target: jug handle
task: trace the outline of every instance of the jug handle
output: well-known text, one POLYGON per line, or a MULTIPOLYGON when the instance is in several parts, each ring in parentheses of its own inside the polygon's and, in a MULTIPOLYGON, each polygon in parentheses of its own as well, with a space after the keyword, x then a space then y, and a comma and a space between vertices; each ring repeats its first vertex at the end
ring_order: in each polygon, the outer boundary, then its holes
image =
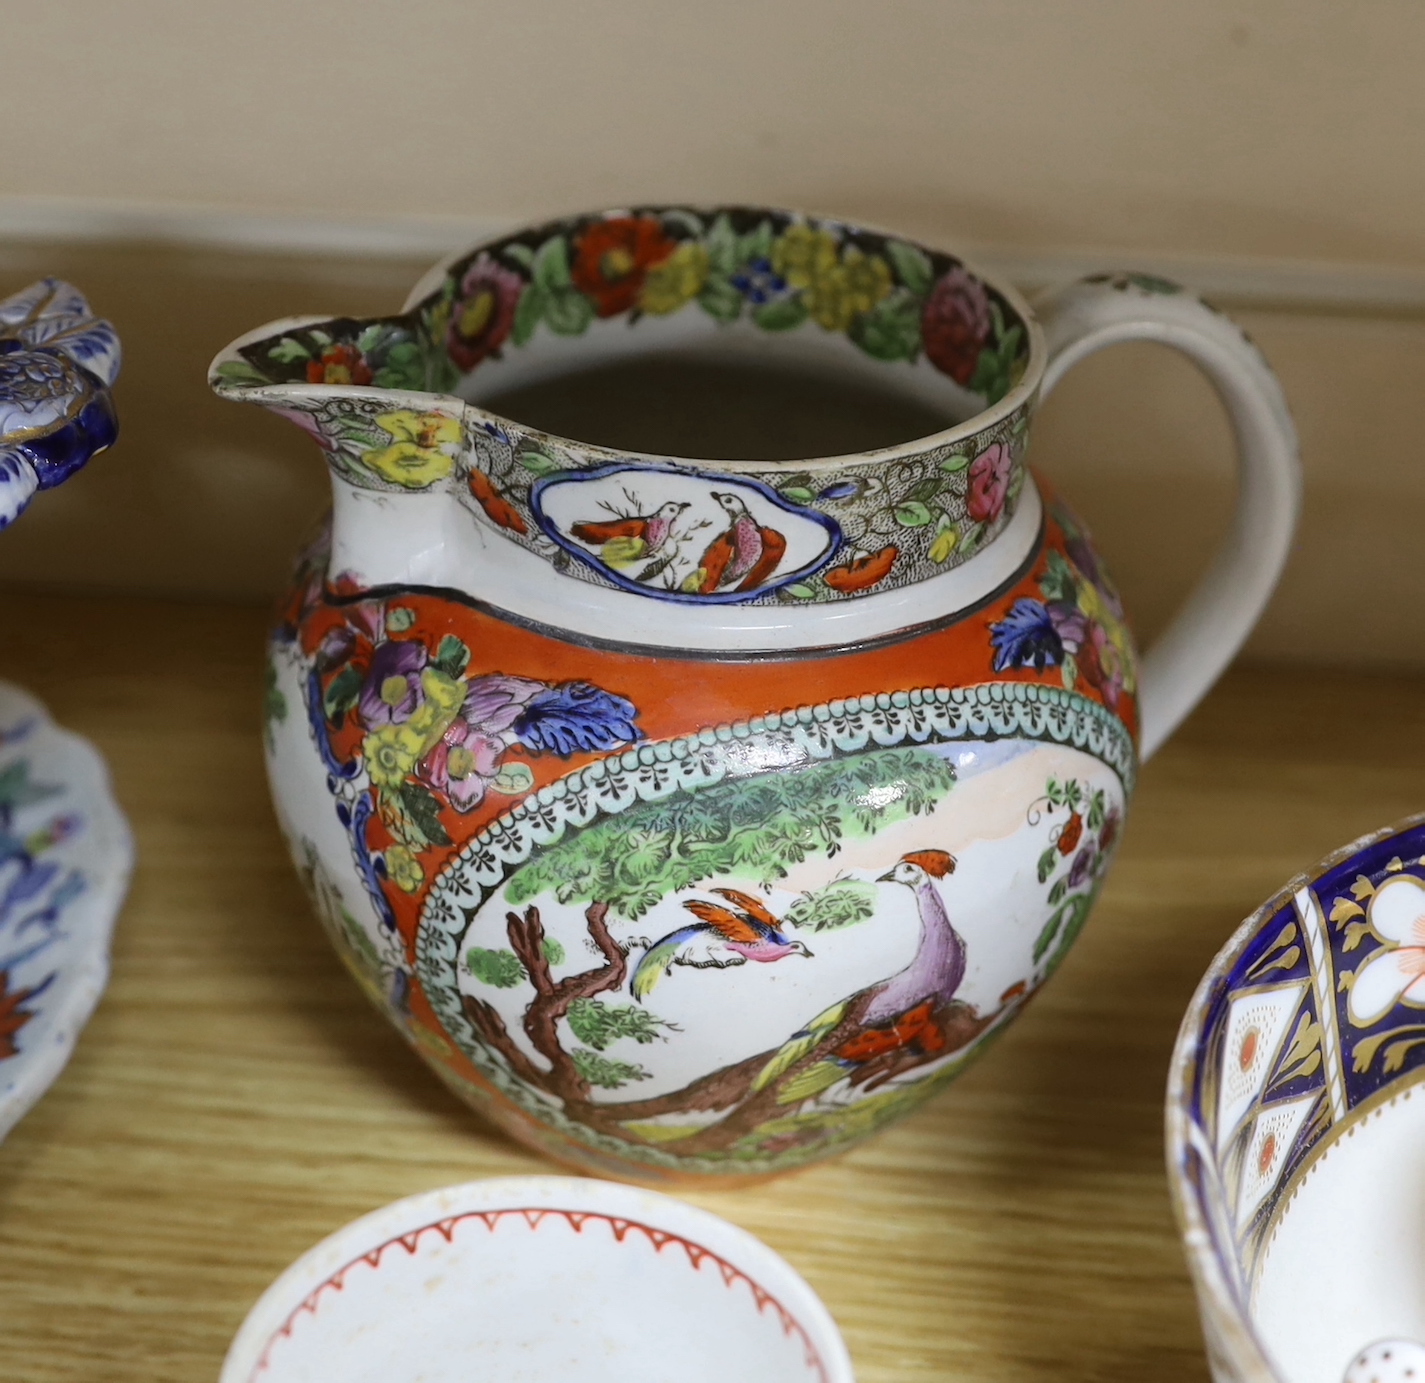
POLYGON ((1296 432, 1280 384, 1259 351, 1234 322, 1177 285, 1144 274, 1097 275, 1039 297, 1033 305, 1044 327, 1049 358, 1041 389, 1042 401, 1074 365, 1102 348, 1126 341, 1153 341, 1176 348, 1192 359, 1210 380, 1228 413, 1236 440, 1239 485, 1231 529, 1199 583, 1143 658, 1140 679, 1140 758, 1149 758, 1193 709, 1227 667, 1260 617, 1289 555, 1300 506, 1301 479, 1296 432))

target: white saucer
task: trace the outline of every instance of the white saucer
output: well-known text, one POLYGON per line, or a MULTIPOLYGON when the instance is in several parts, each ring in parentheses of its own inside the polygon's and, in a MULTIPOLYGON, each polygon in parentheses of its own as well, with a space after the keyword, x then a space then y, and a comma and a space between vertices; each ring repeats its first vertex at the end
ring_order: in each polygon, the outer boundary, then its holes
POLYGON ((389 1383, 395 1379, 450 1383, 486 1378, 511 1383, 621 1383, 676 1377, 682 1383, 854 1383, 850 1360, 834 1322, 811 1288, 785 1261, 753 1236, 717 1217, 651 1191, 587 1179, 539 1176, 482 1181, 436 1190, 393 1203, 345 1227, 298 1259, 259 1299, 229 1349, 219 1383, 389 1383))
POLYGON ((0 1139, 31 1108, 62 1071, 107 982, 112 926, 126 893, 133 863, 133 845, 128 825, 113 798, 105 762, 87 741, 56 726, 41 703, 15 685, 0 682, 0 987, 0 1139))

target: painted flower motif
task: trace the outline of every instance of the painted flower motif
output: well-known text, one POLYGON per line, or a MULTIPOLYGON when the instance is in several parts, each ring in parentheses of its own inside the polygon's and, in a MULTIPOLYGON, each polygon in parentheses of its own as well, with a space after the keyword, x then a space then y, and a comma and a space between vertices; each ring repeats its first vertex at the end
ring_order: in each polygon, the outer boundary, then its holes
POLYGON ((1116 705, 1118 695, 1124 691, 1132 693, 1136 690, 1136 662, 1127 626, 1108 604, 1099 588, 1086 580, 1078 582, 1077 605, 1089 625, 1084 647, 1091 650, 1101 674, 1095 685, 1102 685, 1111 705, 1116 705), (1110 688, 1112 692, 1111 699, 1107 694, 1110 688))
POLYGON ((467 271, 461 283, 459 297, 452 308, 445 335, 448 356, 462 372, 468 372, 497 350, 509 336, 524 283, 517 273, 498 264, 486 254, 481 254, 467 271))
POLYGON ((369 733, 363 741, 361 751, 369 775, 374 786, 378 788, 399 788, 412 773, 426 746, 425 736, 419 731, 407 724, 391 723, 369 733))
POLYGON ((117 423, 108 391, 119 371, 121 359, 118 338, 110 323, 95 318, 85 299, 70 284, 47 278, 0 303, 0 529, 14 520, 38 490, 60 484, 115 439, 117 423))
POLYGON ((958 545, 959 538, 958 530, 952 526, 946 526, 937 533, 930 546, 929 553, 930 559, 938 564, 947 561, 958 545))
POLYGON ((1076 653, 1088 636, 1089 622, 1077 605, 1061 601, 1048 602, 1049 617, 1063 644, 1066 653, 1076 653))
POLYGON ((803 290, 810 288, 815 280, 830 272, 836 266, 839 246, 836 237, 828 231, 801 224, 793 224, 775 241, 771 261, 772 271, 794 289, 803 290))
POLYGON ((472 679, 467 685, 465 700, 461 715, 471 726, 491 736, 501 736, 509 732, 534 698, 547 690, 545 683, 531 679, 501 674, 491 674, 472 679))
POLYGON ((1078 667, 1085 681, 1098 690, 1109 707, 1115 710, 1125 689, 1126 677, 1126 665, 1118 648, 1103 625, 1094 623, 1089 626, 1087 638, 1077 652, 1078 667))
POLYGON ((967 512, 977 522, 992 522, 999 517, 1005 505, 1013 468, 1012 454, 1009 446, 1003 443, 995 443, 979 454, 969 467, 968 477, 969 481, 967 512))
POLYGON ((1066 650, 1048 606, 1042 601, 1023 597, 1016 600, 1003 620, 990 624, 990 639, 994 649, 993 670, 999 672, 1021 667, 1032 667, 1039 671, 1061 664, 1066 650))
POLYGON ((1070 561, 1087 582, 1092 585, 1116 618, 1122 619, 1124 611, 1116 589, 1099 562, 1094 550, 1082 534, 1071 531, 1065 528, 1065 548, 1070 561))
POLYGON ((710 265, 709 253, 703 245, 691 241, 682 243, 667 259, 648 269, 639 301, 640 305, 646 312, 657 315, 667 315, 677 311, 699 295, 707 281, 710 265))
POLYGON ((829 232, 793 225, 774 246, 773 267, 791 286, 799 290, 810 316, 827 331, 846 332, 857 317, 871 310, 893 290, 893 279, 889 265, 879 255, 868 255, 850 245, 838 256, 836 239, 829 232))
POLYGON ((1357 969, 1348 995, 1348 1014, 1356 1027, 1371 1027, 1399 1003, 1425 1008, 1425 882, 1410 874, 1397 874, 1382 884, 1370 898, 1365 919, 1384 944, 1357 969))
POLYGON ((424 881, 425 875, 420 862, 408 848, 399 844, 393 844, 386 849, 384 853, 387 874, 400 889, 409 894, 417 893, 424 881))
POLYGON ((763 306, 786 295, 789 286, 786 280, 774 268, 770 259, 763 257, 750 262, 732 276, 730 281, 743 297, 754 306, 763 306))
POLYGON ((419 776, 429 786, 443 795, 458 812, 469 812, 484 799, 489 783, 496 776, 505 746, 502 740, 486 734, 457 716, 421 764, 419 776))
MULTIPOLYGON (((422 702, 421 675, 428 662, 428 654, 423 644, 415 640, 383 642, 376 647, 359 697, 358 706, 363 724, 370 729, 407 721, 422 702)), ((329 638, 339 635, 334 629, 329 638)))
POLYGON ((616 218, 597 222, 586 229, 577 241, 570 276, 575 286, 594 302, 598 316, 604 318, 618 315, 630 309, 637 303, 649 269, 671 257, 677 248, 677 242, 667 235, 660 221, 654 216, 616 218))
POLYGON ((512 729, 519 741, 531 750, 553 752, 563 756, 579 751, 607 751, 642 738, 642 732, 636 724, 637 710, 631 701, 587 683, 575 681, 549 688, 533 699, 513 723, 512 729))
POLYGON ((374 377, 373 372, 359 349, 352 344, 332 344, 324 349, 319 359, 308 360, 306 367, 306 378, 309 383, 362 386, 370 384, 374 377))
POLYGON ((462 439, 461 425, 458 420, 443 414, 399 410, 378 416, 374 421, 394 440, 391 445, 366 451, 362 458, 363 462, 389 480, 409 489, 424 488, 450 475, 454 467, 454 458, 462 439))
POLYGON ((826 274, 817 278, 804 295, 811 316, 827 331, 846 332, 858 316, 869 311, 890 294, 894 284, 890 267, 880 256, 867 256, 854 247, 848 247, 841 262, 826 274))
POLYGON ((422 734, 428 744, 442 735, 459 710, 465 698, 465 683, 437 667, 428 665, 420 672, 420 683, 423 700, 419 708, 411 715, 409 723, 412 728, 422 734))
POLYGON ((1073 812, 1061 830, 1057 843, 1057 849, 1061 856, 1067 857, 1078 844, 1082 836, 1083 826, 1083 817, 1077 812, 1073 812))
POLYGON ((355 653, 358 641, 356 631, 348 624, 344 623, 331 628, 323 637, 313 658, 318 672, 327 673, 347 663, 355 653))
POLYGON ((963 386, 969 386, 975 375, 980 353, 988 341, 993 326, 989 298, 983 285, 963 268, 957 267, 948 272, 935 284, 927 298, 922 314, 921 333, 926 356, 937 368, 963 386))

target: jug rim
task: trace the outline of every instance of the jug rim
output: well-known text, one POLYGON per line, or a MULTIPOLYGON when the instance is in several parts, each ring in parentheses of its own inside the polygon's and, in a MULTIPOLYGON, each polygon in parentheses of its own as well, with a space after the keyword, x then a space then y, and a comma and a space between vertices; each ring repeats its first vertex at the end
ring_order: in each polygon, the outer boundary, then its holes
MULTIPOLYGON (((815 472, 875 467, 958 445, 994 429, 1033 401, 1043 380, 1049 356, 1042 326, 1026 297, 1009 281, 954 251, 862 221, 766 205, 676 202, 606 208, 517 224, 457 248, 430 267, 413 286, 397 313, 359 317, 307 314, 275 319, 238 336, 219 351, 208 368, 209 387, 235 401, 277 403, 285 399, 443 399, 455 404, 477 426, 494 433, 515 429, 593 458, 658 463, 696 471, 712 468, 733 473, 762 474, 770 467, 815 472), (684 214, 711 219, 733 212, 781 220, 787 224, 836 229, 849 236, 874 237, 954 264, 1012 309, 1025 338, 1022 372, 1003 394, 948 427, 879 447, 782 459, 698 457, 607 445, 537 427, 464 398, 458 389, 419 389, 348 383, 288 382, 235 382, 222 376, 221 367, 242 359, 239 352, 299 330, 339 323, 358 328, 415 321, 440 293, 456 268, 498 251, 519 239, 541 236, 558 228, 631 218, 684 214)), ((550 378, 580 373, 579 364, 572 362, 550 378)), ((869 371, 877 362, 868 355, 865 362, 869 371)))

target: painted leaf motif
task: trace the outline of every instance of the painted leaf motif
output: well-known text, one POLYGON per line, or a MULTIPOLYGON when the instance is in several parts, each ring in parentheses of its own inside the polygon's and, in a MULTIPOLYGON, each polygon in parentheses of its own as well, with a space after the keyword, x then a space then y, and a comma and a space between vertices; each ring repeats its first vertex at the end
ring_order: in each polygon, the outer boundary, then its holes
POLYGON ((594 304, 573 286, 560 291, 547 293, 545 297, 543 319, 552 331, 559 335, 574 336, 582 334, 589 326, 595 315, 594 304))
POLYGON ((1344 934, 1343 950, 1347 952, 1355 950, 1370 933, 1369 923, 1364 922, 1351 922, 1346 926, 1344 934))
POLYGON ((723 213, 716 218, 704 242, 704 246, 708 253, 711 273, 725 279, 729 277, 740 267, 738 238, 727 215, 723 213))
POLYGON ((535 253, 532 264, 533 282, 542 289, 551 294, 572 286, 568 257, 567 242, 561 234, 548 239, 535 253))
POLYGON ((450 838, 439 820, 439 804, 430 792, 416 783, 408 782, 401 786, 399 793, 401 805, 426 841, 433 846, 447 846, 451 844, 450 838))
POLYGON ((1349 918, 1363 916, 1365 910, 1360 904, 1343 897, 1338 897, 1335 901, 1329 915, 1331 921, 1339 925, 1349 918))
POLYGON ((533 786, 534 776, 530 766, 517 762, 513 762, 501 766, 492 784, 495 791, 507 795, 517 795, 528 792, 533 786))
POLYGON ((521 346, 528 343, 543 317, 546 304, 546 293, 537 285, 531 282, 524 289, 517 305, 510 337, 514 345, 521 346))
POLYGON ((763 305, 753 310, 753 319, 760 328, 770 331, 783 331, 795 329, 807 320, 809 313, 806 305, 799 295, 763 305))
POLYGON ((741 264, 770 258, 775 238, 771 223, 765 219, 751 232, 741 237, 739 245, 739 258, 741 264))
POLYGON ((561 463, 553 457, 539 450, 525 449, 519 452, 516 458, 519 464, 537 477, 555 473, 563 469, 561 463))
POLYGON ((1041 856, 1038 862, 1037 869, 1038 881, 1042 884, 1046 882, 1052 872, 1059 857, 1057 846, 1051 845, 1041 856))
POLYGON ((246 360, 224 361, 216 367, 215 374, 224 382, 237 385, 262 384, 269 383, 269 378, 246 360))
POLYGON ((911 500, 896 506, 894 513, 895 521, 905 527, 918 527, 928 524, 933 518, 932 512, 925 503, 918 500, 911 500))
POLYGON ((339 673, 328 686, 323 698, 323 708, 328 719, 339 728, 344 717, 357 703, 364 680, 362 672, 354 666, 348 666, 339 673))
POLYGON ((301 341, 293 337, 284 337, 266 351, 268 358, 287 364, 311 359, 311 353, 301 341))
POLYGON ((588 1084, 599 1088, 616 1089, 632 1081, 651 1079, 651 1073, 636 1064, 612 1060, 585 1048, 576 1048, 569 1054, 573 1064, 588 1084))
POLYGON ((527 976, 522 964, 512 951, 501 949, 489 949, 472 947, 466 954, 465 965, 468 972, 482 983, 498 988, 512 988, 520 984, 527 976))
POLYGON ((902 284, 918 298, 922 298, 929 292, 934 276, 933 266, 928 256, 915 246, 896 240, 887 240, 885 247, 885 252, 902 284))
POLYGON ((852 341, 872 358, 887 362, 915 360, 921 350, 920 303, 908 290, 900 289, 889 295, 868 312, 860 314, 851 325, 848 333, 852 341))
POLYGON ((1402 1069, 1406 1055, 1413 1048, 1425 1041, 1425 1037, 1416 1037, 1391 1044, 1386 1050, 1382 1065, 1384 1072, 1391 1073, 1402 1069))
POLYGON ((698 298, 699 305, 708 315, 721 322, 733 322, 739 317, 743 306, 743 298, 736 286, 726 277, 715 274, 709 278, 698 298))
POLYGON ((445 635, 439 644, 434 663, 453 679, 458 679, 463 675, 469 663, 471 655, 469 649, 462 640, 453 635, 445 635))

